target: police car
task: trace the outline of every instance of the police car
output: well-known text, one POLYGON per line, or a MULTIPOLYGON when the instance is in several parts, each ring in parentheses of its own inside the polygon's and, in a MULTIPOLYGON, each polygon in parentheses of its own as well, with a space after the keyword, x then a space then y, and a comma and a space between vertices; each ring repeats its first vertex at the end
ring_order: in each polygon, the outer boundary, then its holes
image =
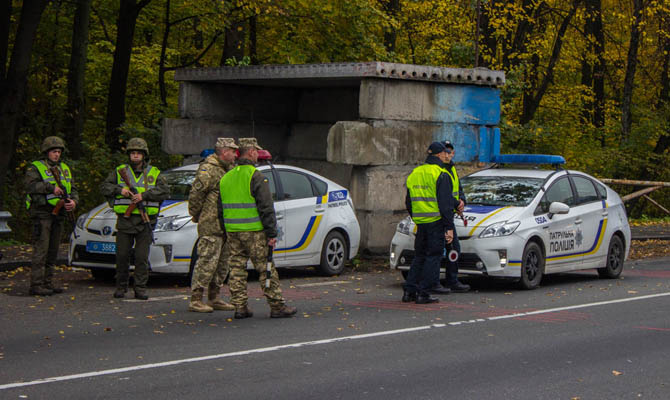
MULTIPOLYGON (((346 262, 357 254, 359 246, 360 230, 349 191, 345 188, 323 177, 309 171, 288 165, 264 165, 257 168, 268 179, 274 202, 278 228, 278 241, 274 251, 273 258, 277 267, 317 266, 323 274, 332 275, 341 273, 346 262)), ((188 195, 199 165, 193 164, 161 172, 171 186, 171 198, 162 203, 154 234, 155 241, 150 250, 150 270, 154 273, 177 274, 191 274, 197 259, 197 226, 188 214, 188 195)), ((95 278, 102 279, 113 278, 115 271, 115 235, 116 215, 106 202, 79 217, 76 224, 76 239, 74 234, 70 236, 69 265, 90 269, 95 278)))
MULTIPOLYGON (((501 164, 553 164, 557 166, 565 162, 561 156, 501 155, 497 157, 495 167, 474 173, 461 179, 467 202, 462 218, 457 216, 454 221, 462 252, 458 257, 459 273, 517 279, 524 289, 535 289, 546 274, 595 268, 601 278, 618 278, 622 272, 624 262, 630 251, 631 234, 623 201, 612 189, 588 174, 571 170, 513 169, 501 168, 501 164)), ((414 241, 417 225, 407 216, 398 225, 390 247, 390 266, 406 275, 414 256, 414 241)))

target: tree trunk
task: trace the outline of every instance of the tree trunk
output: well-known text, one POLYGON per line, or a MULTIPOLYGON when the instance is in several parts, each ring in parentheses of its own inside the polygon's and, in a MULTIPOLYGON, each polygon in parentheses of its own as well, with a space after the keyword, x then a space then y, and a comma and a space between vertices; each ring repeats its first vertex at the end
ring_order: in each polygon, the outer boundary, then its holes
POLYGON ((220 63, 221 66, 225 66, 227 60, 234 58, 237 62, 241 61, 244 56, 244 50, 245 34, 244 29, 245 25, 245 21, 235 21, 230 26, 225 28, 224 46, 220 63))
POLYGON ((3 194, 8 171, 16 145, 16 136, 19 130, 26 97, 27 85, 32 49, 40 21, 48 0, 24 0, 14 43, 8 71, 6 76, 0 77, 0 133, 0 146, 3 150, 0 154, 0 200, 0 209, 3 205, 3 194))
POLYGON ((630 41, 627 57, 627 66, 625 76, 622 103, 622 115, 621 119, 622 129, 622 140, 627 142, 629 139, 632 121, 631 122, 632 114, 631 108, 635 74, 637 65, 637 57, 641 33, 640 30, 640 25, 642 18, 643 0, 633 0, 634 5, 633 18, 630 41))
MULTIPOLYGON (((661 88, 658 101, 656 106, 658 111, 667 113, 670 106, 670 38, 663 36, 661 43, 661 54, 663 54, 663 60, 660 80, 661 84, 661 88)), ((660 136, 656 143, 654 150, 654 154, 664 154, 670 147, 670 133, 667 129, 661 132, 660 136)), ((661 27, 660 31, 669 32, 670 30, 670 15, 664 14, 661 18, 661 27)))
POLYGON ((249 53, 250 61, 251 65, 258 65, 259 63, 257 52, 257 22, 258 16, 253 14, 249 21, 249 53))
POLYGON ((480 34, 481 36, 478 41, 481 45, 479 55, 478 66, 488 68, 491 64, 485 60, 485 54, 492 57, 496 54, 497 48, 497 42, 495 34, 495 28, 491 26, 490 22, 492 16, 495 16, 496 4, 497 0, 493 0, 489 2, 481 5, 481 12, 479 25, 480 27, 480 34))
POLYGON ((82 148, 82 135, 85 119, 85 108, 84 87, 85 73, 87 57, 88 35, 92 0, 77 0, 77 5, 75 11, 70 62, 68 72, 68 83, 67 87, 68 93, 65 127, 65 136, 69 149, 71 158, 75 159, 79 159, 83 153, 82 148))
POLYGON ((120 141, 121 130, 120 128, 125 121, 125 101, 130 62, 136 23, 139 12, 152 0, 142 0, 138 4, 137 0, 121 0, 119 15, 117 22, 117 35, 110 81, 106 119, 106 142, 111 151, 120 151, 122 147, 120 141))
MULTIPOLYGON (((589 0, 594 3, 593 10, 594 15, 593 22, 593 32, 595 40, 594 52, 596 56, 596 60, 592 71, 593 75, 593 88, 595 97, 593 111, 593 123, 595 127, 600 128, 605 127, 605 69, 606 65, 605 60, 605 39, 602 18, 602 7, 601 0, 589 0)), ((605 144, 604 135, 601 140, 603 148, 605 144)))
POLYGON ((566 16, 563 20, 561 25, 557 33, 545 75, 535 94, 530 93, 524 94, 524 99, 523 112, 520 123, 525 124, 532 120, 547 89, 553 81, 554 69, 559 60, 563 39, 571 20, 576 13, 579 4, 582 0, 574 0, 571 8, 566 16))
MULTIPOLYGON (((400 0, 381 0, 381 5, 388 19, 395 20, 400 12, 401 8, 400 0)), ((384 46, 388 54, 389 53, 393 53, 395 49, 397 33, 396 29, 390 25, 384 33, 384 46)))
POLYGON ((503 70, 509 70, 513 64, 517 64, 515 59, 520 54, 526 54, 527 37, 533 32, 535 25, 530 19, 538 20, 546 7, 546 3, 544 1, 537 3, 533 0, 523 0, 522 5, 522 9, 527 17, 520 21, 514 34, 513 38, 507 38, 511 41, 511 45, 506 50, 503 55, 503 70))
POLYGON ((162 41, 160 58, 159 63, 159 72, 158 81, 160 93, 161 103, 163 107, 167 107, 167 91, 165 81, 165 74, 166 70, 165 66, 166 58, 166 53, 171 25, 170 20, 170 0, 166 0, 165 13, 164 27, 164 31, 162 41))
POLYGON ((4 79, 6 75, 6 69, 8 56, 10 23, 12 8, 12 0, 0 0, 0 80, 4 79))

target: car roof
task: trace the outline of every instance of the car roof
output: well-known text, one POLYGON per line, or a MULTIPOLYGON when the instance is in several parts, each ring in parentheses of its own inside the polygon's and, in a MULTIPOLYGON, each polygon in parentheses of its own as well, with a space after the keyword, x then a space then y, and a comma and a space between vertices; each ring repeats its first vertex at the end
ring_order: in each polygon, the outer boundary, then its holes
MULTIPOLYGON (((277 169, 286 169, 305 173, 320 179, 328 183, 332 190, 346 189, 346 188, 319 174, 312 171, 297 167, 283 164, 271 164, 277 169)), ((170 169, 164 172, 175 171, 197 171, 200 163, 194 163, 170 169)), ((265 164, 263 165, 256 166, 257 170, 263 171, 269 169, 270 165, 265 164)))
POLYGON ((545 179, 552 174, 556 172, 556 170, 528 169, 509 169, 492 168, 483 170, 471 174, 467 177, 483 177, 487 176, 496 177, 523 177, 545 179))

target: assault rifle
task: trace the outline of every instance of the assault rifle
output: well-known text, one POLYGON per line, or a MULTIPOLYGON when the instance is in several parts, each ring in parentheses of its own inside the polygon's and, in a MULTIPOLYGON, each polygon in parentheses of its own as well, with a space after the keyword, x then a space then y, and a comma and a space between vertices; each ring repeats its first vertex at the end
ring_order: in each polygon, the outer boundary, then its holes
MULTIPOLYGON (((64 186, 61 181, 60 172, 59 168, 54 166, 49 168, 56 182, 57 187, 58 187, 62 190, 63 194, 58 202, 54 207, 52 211, 52 215, 58 216, 61 210, 64 206, 66 202, 72 201, 69 194, 64 186)), ((66 218, 70 221, 72 225, 74 238, 78 238, 76 231, 76 217, 73 211, 66 211, 66 218)))
MULTIPOLYGON (((136 203, 131 203, 128 207, 124 215, 125 218, 129 218, 133 210, 137 208, 141 217, 142 221, 145 225, 147 229, 151 232, 152 243, 155 243, 153 233, 153 229, 143 201, 136 203)), ((127 173, 127 170, 124 168, 119 171, 119 173, 122 179, 126 185, 133 194, 138 194, 138 190, 131 182, 127 173)))

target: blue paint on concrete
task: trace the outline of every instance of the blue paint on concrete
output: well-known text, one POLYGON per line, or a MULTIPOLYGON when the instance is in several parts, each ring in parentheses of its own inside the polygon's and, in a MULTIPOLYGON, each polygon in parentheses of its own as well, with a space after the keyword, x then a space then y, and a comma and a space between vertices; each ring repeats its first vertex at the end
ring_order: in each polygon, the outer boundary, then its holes
POLYGON ((441 125, 433 134, 433 140, 449 140, 454 144, 456 151, 454 160, 458 162, 477 161, 490 162, 495 154, 500 154, 500 130, 494 126, 500 122, 500 90, 495 88, 461 85, 436 85, 435 90, 435 102, 433 110, 433 120, 440 121, 441 125))

